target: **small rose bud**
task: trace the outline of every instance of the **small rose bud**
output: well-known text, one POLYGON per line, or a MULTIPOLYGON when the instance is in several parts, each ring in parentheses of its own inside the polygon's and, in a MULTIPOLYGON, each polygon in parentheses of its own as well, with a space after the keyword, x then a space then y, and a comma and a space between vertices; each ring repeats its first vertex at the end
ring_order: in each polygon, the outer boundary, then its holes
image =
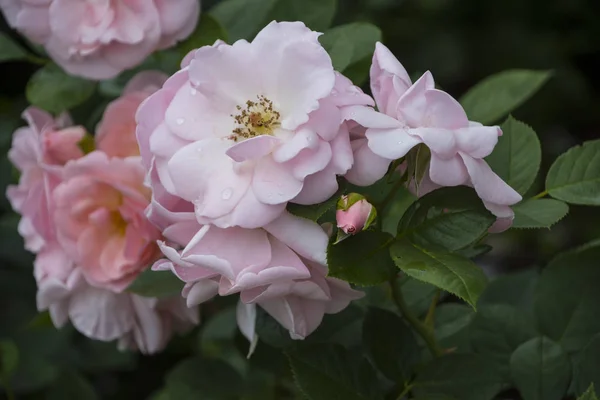
POLYGON ((341 229, 346 235, 353 235, 369 227, 369 225, 376 219, 376 210, 364 197, 355 193, 353 193, 346 196, 341 197, 337 204, 336 218, 337 222, 337 227, 341 229))

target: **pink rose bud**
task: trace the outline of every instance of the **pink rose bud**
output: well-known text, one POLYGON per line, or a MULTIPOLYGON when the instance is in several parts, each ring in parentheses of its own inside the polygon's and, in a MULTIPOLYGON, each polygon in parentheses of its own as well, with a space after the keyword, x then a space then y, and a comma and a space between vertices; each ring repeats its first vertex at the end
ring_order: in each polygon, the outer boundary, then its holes
POLYGON ((341 229, 345 234, 353 235, 367 228, 376 219, 376 210, 364 197, 355 193, 341 197, 337 204, 336 218, 337 222, 337 227, 341 229))

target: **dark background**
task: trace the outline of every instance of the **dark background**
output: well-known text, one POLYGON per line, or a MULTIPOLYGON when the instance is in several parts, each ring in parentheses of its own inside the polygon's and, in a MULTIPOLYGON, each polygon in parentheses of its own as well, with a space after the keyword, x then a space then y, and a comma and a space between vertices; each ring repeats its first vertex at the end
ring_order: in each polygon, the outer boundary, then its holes
MULTIPOLYGON (((543 148, 543 168, 547 169, 554 159, 568 148, 583 141, 600 138, 600 0, 340 0, 334 25, 361 20, 372 22, 382 29, 384 41, 412 75, 431 70, 439 85, 457 98, 484 77, 509 68, 523 68, 553 70, 553 76, 544 88, 514 113, 515 117, 530 124, 539 135, 543 148)), ((571 207, 570 215, 550 230, 530 231, 512 231, 493 238, 494 251, 479 260, 491 273, 504 272, 542 264, 561 250, 600 236, 600 215, 590 207, 571 207)), ((76 365, 88 373, 105 398, 142 399, 162 385, 162 375, 185 355, 194 343, 174 343, 166 353, 152 357, 139 357, 136 368, 132 370, 133 356, 114 360, 115 371, 94 367, 84 354, 92 358, 108 350, 95 348, 92 353, 65 351, 59 346, 60 340, 51 335, 43 338, 35 351, 53 353, 46 367, 52 369, 70 357, 77 358, 76 365)), ((13 327, 35 316, 35 286, 31 273, 32 256, 22 250, 22 243, 16 232, 17 219, 5 198, 0 196, 0 338, 13 333, 13 327)), ((38 66, 24 62, 0 63, 0 191, 4 192, 7 184, 14 181, 14 175, 6 157, 13 130, 23 124, 18 115, 26 106, 24 91, 28 79, 38 66)), ((90 346, 88 342, 71 331, 65 334, 81 347, 90 346)), ((543 180, 533 188, 532 195, 543 190, 543 180)), ((203 9, 209 9, 217 0, 203 1, 203 9)), ((0 19, 0 31, 9 32, 4 21, 0 19)), ((45 398, 34 393, 22 398, 45 398)))

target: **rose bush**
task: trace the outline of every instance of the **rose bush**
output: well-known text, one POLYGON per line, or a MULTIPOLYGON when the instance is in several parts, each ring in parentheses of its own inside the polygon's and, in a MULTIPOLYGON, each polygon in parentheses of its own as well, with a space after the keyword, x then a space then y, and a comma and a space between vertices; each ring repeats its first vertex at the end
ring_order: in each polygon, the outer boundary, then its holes
MULTIPOLYGON (((436 10, 460 6, 451 2, 356 2, 318 1, 267 0, 202 2, 195 0, 0 0, 0 8, 13 32, 0 34, 0 71, 20 71, 3 75, 9 94, 0 93, 0 132, 15 132, 0 138, 15 171, 3 165, 0 183, 6 184, 7 201, 0 206, 17 212, 0 215, 0 326, 0 392, 8 398, 89 399, 298 399, 593 400, 600 385, 599 247, 592 206, 600 205, 600 140, 584 142, 555 157, 569 142, 560 123, 549 133, 538 113, 568 120, 569 109, 581 107, 583 80, 572 75, 590 47, 578 42, 576 63, 563 59, 544 100, 539 96, 520 108, 552 75, 544 70, 511 69, 488 77, 458 97, 473 79, 503 65, 529 65, 507 59, 508 46, 530 46, 529 40, 505 41, 522 18, 511 18, 511 24, 471 24, 460 40, 446 24, 461 13, 436 14, 436 10), (494 32, 494 62, 487 61, 483 38, 473 34, 484 25, 494 32), (388 9, 403 10, 383 31, 367 21, 382 18, 388 9), (19 76, 33 73, 22 95, 13 98, 11 88, 21 89, 19 76), (541 129, 542 146, 533 128, 511 116, 511 112, 541 129), (467 43, 477 49, 475 59, 464 58, 467 43), (11 117, 18 108, 28 126, 11 117), (542 100, 559 101, 557 113, 542 100), (431 17, 436 27, 421 23, 431 17)), ((536 30, 543 43, 533 52, 518 50, 542 66, 551 40, 536 30)), ((559 35, 561 56, 569 52, 569 37, 582 37, 579 30, 559 35)))

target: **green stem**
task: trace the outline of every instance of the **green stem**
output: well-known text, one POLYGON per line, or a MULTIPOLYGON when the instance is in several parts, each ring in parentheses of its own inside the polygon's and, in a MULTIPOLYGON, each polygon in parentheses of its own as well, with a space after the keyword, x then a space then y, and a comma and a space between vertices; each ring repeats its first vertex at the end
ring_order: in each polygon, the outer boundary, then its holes
POLYGON ((433 299, 428 310, 424 323, 427 327, 431 329, 434 325, 434 317, 437 304, 439 301, 441 293, 442 292, 438 289, 433 299))
POLYGON ((400 290, 398 288, 396 284, 396 276, 390 282, 392 296, 399 310, 401 311, 402 315, 413 328, 423 339, 432 354, 436 357, 443 355, 443 351, 438 345, 433 334, 433 330, 428 327, 413 314, 409 309, 400 290))
POLYGON ((549 194, 547 190, 544 190, 544 191, 534 196, 533 195, 533 199, 539 199, 544 197, 549 194))
POLYGON ((40 65, 42 66, 47 64, 48 60, 44 58, 36 56, 36 55, 29 54, 26 58, 30 63, 40 65))
POLYGON ((405 386, 403 390, 399 395, 397 398, 397 400, 401 400, 409 393, 413 386, 411 385, 413 384, 409 384, 405 386))

